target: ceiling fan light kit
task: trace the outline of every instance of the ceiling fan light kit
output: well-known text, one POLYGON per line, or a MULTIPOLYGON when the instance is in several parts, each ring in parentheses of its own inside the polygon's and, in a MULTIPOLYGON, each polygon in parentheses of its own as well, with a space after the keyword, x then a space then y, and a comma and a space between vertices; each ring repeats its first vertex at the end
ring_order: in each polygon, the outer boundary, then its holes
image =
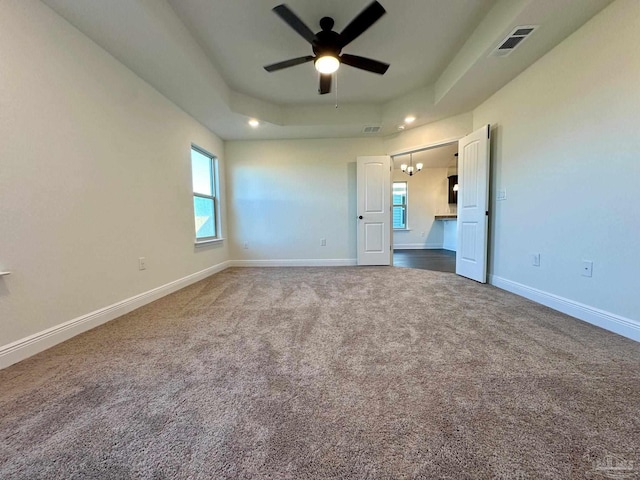
POLYGON ((314 34, 306 24, 288 7, 284 4, 274 7, 273 11, 312 46, 313 54, 263 66, 268 73, 313 61, 316 69, 320 74, 319 94, 326 94, 330 92, 332 80, 331 74, 338 70, 341 64, 382 75, 388 70, 389 64, 356 55, 342 54, 342 49, 358 37, 387 12, 378 1, 373 1, 350 22, 340 33, 333 31, 334 21, 331 17, 323 17, 320 22, 321 31, 314 34))
POLYGON ((333 73, 337 71, 340 65, 340 61, 336 57, 328 55, 320 57, 315 60, 315 66, 316 70, 322 74, 329 74, 333 73))

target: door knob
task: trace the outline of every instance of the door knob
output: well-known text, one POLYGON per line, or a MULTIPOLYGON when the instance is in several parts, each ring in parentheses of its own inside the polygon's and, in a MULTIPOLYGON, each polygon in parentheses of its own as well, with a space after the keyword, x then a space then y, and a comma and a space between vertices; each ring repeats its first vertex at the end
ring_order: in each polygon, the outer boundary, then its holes
POLYGON ((363 216, 361 215, 358 217, 361 221, 363 218, 363 216))

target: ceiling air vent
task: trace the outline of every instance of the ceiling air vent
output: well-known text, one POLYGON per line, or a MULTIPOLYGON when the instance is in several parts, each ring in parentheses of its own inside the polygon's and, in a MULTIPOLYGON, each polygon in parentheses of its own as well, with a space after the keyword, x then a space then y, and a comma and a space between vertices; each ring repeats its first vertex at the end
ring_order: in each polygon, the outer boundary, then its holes
POLYGON ((516 49, 524 40, 530 36, 532 32, 538 28, 539 26, 529 25, 527 26, 518 26, 493 50, 490 56, 496 56, 503 57, 508 55, 516 49))
POLYGON ((381 128, 381 126, 365 126, 362 131, 362 133, 367 134, 374 134, 379 132, 381 128))

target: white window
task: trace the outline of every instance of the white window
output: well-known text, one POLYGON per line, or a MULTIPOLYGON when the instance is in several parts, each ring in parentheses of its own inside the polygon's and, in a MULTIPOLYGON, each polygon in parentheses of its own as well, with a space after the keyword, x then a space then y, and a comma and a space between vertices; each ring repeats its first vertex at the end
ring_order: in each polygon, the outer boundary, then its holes
POLYGON ((408 186, 407 182, 393 182, 393 229, 407 229, 407 202, 408 186))
POLYGON ((219 234, 218 214, 217 183, 216 179, 217 167, 217 159, 213 156, 198 148, 192 146, 191 152, 192 174, 195 227, 195 236, 196 242, 204 242, 219 239, 219 234))

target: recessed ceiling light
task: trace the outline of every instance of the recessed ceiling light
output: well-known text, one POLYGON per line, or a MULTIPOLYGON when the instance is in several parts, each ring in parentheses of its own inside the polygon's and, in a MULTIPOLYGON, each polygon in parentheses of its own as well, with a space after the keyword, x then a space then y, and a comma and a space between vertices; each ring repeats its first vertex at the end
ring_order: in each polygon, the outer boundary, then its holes
POLYGON ((255 119, 250 119, 248 122, 248 123, 251 127, 256 128, 260 125, 259 121, 255 119))
POLYGON ((410 115, 405 118, 405 123, 409 123, 409 124, 415 121, 416 119, 416 117, 410 115))

